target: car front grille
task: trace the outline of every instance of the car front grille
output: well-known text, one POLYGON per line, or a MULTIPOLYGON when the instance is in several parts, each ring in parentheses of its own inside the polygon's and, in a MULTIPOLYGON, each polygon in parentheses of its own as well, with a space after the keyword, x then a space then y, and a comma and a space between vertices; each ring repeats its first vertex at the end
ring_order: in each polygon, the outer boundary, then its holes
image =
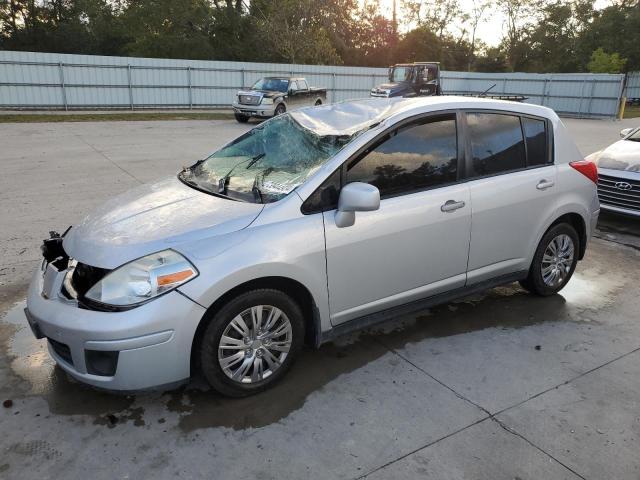
POLYGON ((48 337, 48 341, 55 353, 67 363, 73 367, 73 361, 70 350, 69 346, 60 342, 54 340, 48 337))
POLYGON ((598 195, 601 204, 640 212, 640 180, 634 180, 606 175, 598 175, 598 195))
POLYGON ((239 103, 245 105, 257 105, 259 104, 261 99, 259 96, 251 95, 239 95, 239 103))

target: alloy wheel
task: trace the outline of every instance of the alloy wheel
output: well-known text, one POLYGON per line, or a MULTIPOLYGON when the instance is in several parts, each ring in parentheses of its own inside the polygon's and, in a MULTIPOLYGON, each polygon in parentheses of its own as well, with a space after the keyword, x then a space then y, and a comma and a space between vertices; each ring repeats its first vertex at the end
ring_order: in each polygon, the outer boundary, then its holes
POLYGON ((547 246, 542 258, 541 272, 543 281, 548 287, 556 287, 562 284, 568 276, 572 267, 574 256, 574 243, 570 236, 566 234, 560 234, 552 239, 547 246))
POLYGON ((293 334, 291 323, 289 319, 283 311, 273 306, 265 305, 258 305, 244 310, 230 321, 221 336, 218 348, 218 362, 225 375, 236 382, 246 384, 256 383, 267 378, 280 368, 291 349, 293 334))

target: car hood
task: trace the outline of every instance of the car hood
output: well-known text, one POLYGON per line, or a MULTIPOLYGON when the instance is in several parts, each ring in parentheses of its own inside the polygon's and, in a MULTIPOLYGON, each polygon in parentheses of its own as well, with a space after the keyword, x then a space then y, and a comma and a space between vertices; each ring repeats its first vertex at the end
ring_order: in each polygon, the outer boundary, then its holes
POLYGON ((621 140, 616 142, 600 152, 596 163, 599 168, 630 171, 635 172, 640 172, 640 142, 625 140, 621 140))
POLYGON ((160 250, 176 247, 182 243, 232 232, 245 228, 257 217, 263 208, 262 204, 246 203, 210 195, 191 188, 175 177, 155 183, 141 186, 110 200, 87 217, 79 224, 73 227, 65 237, 63 246, 69 256, 83 263, 103 268, 113 269, 129 261, 160 250))
POLYGON ((277 97, 287 95, 284 93, 279 91, 259 90, 247 90, 245 91, 240 91, 239 90, 238 95, 254 95, 257 93, 262 94, 263 97, 268 98, 275 98, 277 97))

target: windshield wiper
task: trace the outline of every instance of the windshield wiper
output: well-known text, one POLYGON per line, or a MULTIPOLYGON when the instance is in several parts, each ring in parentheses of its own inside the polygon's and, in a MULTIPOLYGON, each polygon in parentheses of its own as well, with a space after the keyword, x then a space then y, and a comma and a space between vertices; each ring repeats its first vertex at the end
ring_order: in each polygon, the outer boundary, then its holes
POLYGON ((226 195, 229 182, 231 175, 240 164, 244 163, 249 162, 248 168, 259 160, 265 156, 265 153, 261 153, 245 161, 240 162, 233 167, 226 175, 219 180, 218 185, 218 193, 226 195))
POLYGON ((246 167, 246 169, 248 169, 256 163, 266 155, 264 152, 253 157, 246 167))

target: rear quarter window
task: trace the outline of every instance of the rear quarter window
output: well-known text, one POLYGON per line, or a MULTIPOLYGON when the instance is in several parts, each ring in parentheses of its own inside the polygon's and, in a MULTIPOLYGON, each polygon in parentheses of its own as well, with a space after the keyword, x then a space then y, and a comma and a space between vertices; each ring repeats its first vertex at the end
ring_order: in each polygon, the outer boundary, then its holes
POLYGON ((547 142, 547 136, 546 121, 526 117, 522 117, 522 123, 526 141, 527 159, 527 166, 543 165, 549 163, 549 152, 547 142))

